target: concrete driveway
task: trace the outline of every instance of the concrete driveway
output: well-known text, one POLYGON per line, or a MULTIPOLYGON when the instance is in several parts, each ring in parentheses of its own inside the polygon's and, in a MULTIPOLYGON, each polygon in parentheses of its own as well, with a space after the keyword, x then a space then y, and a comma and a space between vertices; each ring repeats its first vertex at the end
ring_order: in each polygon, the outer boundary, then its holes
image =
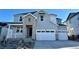
POLYGON ((47 41, 43 40, 45 41, 41 40, 37 40, 35 43, 34 49, 67 49, 72 48, 79 49, 79 42, 71 41, 67 40, 69 41, 47 41))

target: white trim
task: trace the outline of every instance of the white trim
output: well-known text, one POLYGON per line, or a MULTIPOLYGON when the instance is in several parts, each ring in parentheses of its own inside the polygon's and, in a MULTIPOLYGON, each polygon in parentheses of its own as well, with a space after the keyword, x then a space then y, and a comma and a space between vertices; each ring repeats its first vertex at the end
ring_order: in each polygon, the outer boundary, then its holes
POLYGON ((10 25, 24 25, 22 24, 7 24, 10 25))
POLYGON ((29 15, 33 16, 36 20, 38 18, 30 13, 27 14, 22 17, 24 18, 29 15))
POLYGON ((56 14, 49 14, 50 17, 50 15, 57 16, 56 14))
MULTIPOLYGON (((48 14, 48 12, 44 10, 43 9, 44 13, 48 14)), ((42 11, 40 10, 37 12, 40 13, 42 11)))
POLYGON ((54 29, 36 29, 36 33, 38 31, 57 31, 54 29))
POLYGON ((67 33, 67 30, 56 30, 59 31, 66 31, 67 33))

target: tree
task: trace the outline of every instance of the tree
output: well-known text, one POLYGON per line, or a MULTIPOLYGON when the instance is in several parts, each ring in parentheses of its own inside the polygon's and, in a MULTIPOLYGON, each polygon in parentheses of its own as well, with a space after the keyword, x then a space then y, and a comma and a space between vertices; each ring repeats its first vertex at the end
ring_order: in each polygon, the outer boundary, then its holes
POLYGON ((4 23, 0 22, 0 26, 6 26, 7 24, 8 23, 4 23))

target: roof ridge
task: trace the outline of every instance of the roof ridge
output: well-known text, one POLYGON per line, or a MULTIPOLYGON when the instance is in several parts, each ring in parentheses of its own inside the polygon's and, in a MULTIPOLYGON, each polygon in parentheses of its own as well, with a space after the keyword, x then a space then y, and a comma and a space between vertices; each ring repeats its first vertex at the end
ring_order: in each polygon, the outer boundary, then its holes
POLYGON ((76 15, 79 14, 79 12, 75 12, 73 13, 69 13, 69 14, 66 21, 68 21, 68 19, 70 19, 76 15))
POLYGON ((14 14, 17 15, 22 15, 20 14, 24 15, 29 13, 33 14, 37 12, 38 11, 31 11, 33 12, 28 12, 22 13, 14 14))

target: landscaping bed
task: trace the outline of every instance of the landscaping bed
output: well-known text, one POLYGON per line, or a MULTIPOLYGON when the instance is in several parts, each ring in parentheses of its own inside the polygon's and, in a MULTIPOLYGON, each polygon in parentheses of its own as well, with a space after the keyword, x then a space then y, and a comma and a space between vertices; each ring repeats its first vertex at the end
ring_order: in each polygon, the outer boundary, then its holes
POLYGON ((32 49, 34 46, 35 41, 34 40, 24 41, 24 39, 6 39, 8 40, 4 40, 0 41, 0 49, 32 49))

